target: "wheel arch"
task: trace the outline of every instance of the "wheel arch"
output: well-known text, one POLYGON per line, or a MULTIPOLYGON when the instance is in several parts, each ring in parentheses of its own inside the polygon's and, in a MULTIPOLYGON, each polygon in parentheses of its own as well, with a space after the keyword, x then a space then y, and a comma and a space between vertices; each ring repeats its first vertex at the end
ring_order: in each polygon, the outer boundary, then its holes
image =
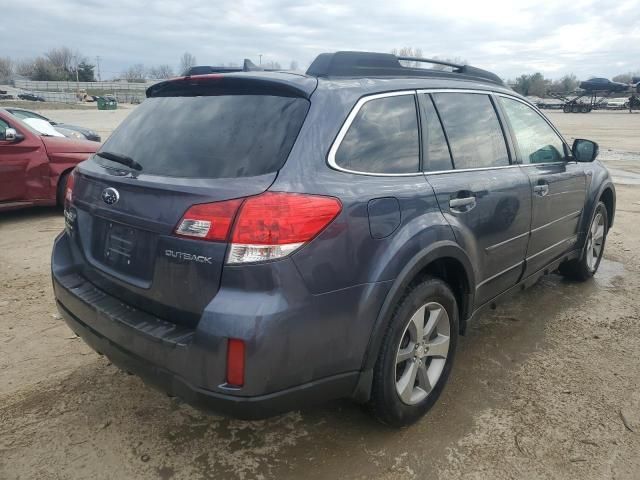
POLYGON ((399 301, 409 287, 429 275, 440 278, 449 284, 455 295, 458 303, 460 319, 460 329, 462 334, 466 325, 466 321, 473 309, 473 293, 475 289, 475 277, 471 261, 464 250, 457 244, 451 241, 436 242, 413 257, 402 270, 395 280, 384 301, 373 327, 363 362, 363 370, 373 369, 388 324, 399 301))
POLYGON ((61 207, 63 202, 64 191, 61 192, 60 187, 63 180, 68 177, 68 176, 75 167, 75 165, 71 165, 64 169, 59 172, 55 181, 56 204, 61 207))
POLYGON ((602 201, 604 203, 607 210, 608 222, 608 230, 613 226, 613 224, 615 213, 616 197, 612 185, 605 185, 599 194, 598 201, 602 201))

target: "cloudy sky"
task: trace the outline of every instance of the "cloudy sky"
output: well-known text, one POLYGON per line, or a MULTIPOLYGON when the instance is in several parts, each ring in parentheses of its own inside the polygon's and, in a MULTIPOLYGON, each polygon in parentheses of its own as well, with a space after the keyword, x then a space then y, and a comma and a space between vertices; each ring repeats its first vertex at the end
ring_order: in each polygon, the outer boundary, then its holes
POLYGON ((195 55, 199 64, 241 63, 247 56, 257 63, 261 53, 263 62, 276 61, 287 68, 293 60, 306 67, 318 53, 339 50, 385 51, 406 46, 422 49, 424 55, 464 59, 470 64, 492 70, 504 78, 539 71, 554 79, 572 71, 580 78, 607 76, 640 70, 640 0, 556 0, 468 1, 447 0, 438 2, 399 0, 379 2, 373 0, 297 2, 286 0, 184 0, 158 1, 122 0, 0 0, 0 55, 8 54, 15 59, 35 57, 53 46, 69 46, 93 60, 99 55, 103 79, 117 76, 130 64, 141 63, 148 67, 169 63, 176 70, 182 53, 188 51, 195 55))

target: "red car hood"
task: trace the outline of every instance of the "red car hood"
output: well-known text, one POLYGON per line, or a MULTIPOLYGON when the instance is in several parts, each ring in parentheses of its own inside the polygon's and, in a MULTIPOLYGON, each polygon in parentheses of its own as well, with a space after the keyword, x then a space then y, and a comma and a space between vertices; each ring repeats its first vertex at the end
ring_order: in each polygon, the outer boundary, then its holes
POLYGON ((64 153, 89 153, 87 154, 95 153, 101 145, 100 143, 96 142, 72 139, 64 137, 42 136, 41 138, 49 154, 64 153))

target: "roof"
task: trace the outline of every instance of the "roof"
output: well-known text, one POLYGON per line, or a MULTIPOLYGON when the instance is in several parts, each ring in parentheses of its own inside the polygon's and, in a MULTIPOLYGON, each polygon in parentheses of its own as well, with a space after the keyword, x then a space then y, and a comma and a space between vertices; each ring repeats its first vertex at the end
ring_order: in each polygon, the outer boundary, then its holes
POLYGON ((195 91, 205 91, 209 94, 234 93, 238 94, 257 93, 297 96, 309 99, 319 84, 319 80, 331 88, 351 88, 362 92, 387 91, 410 88, 475 88, 480 89, 510 91, 498 76, 490 72, 467 65, 462 65, 440 60, 397 56, 385 53, 353 52, 340 52, 319 54, 305 74, 288 71, 265 70, 246 59, 241 71, 230 71, 225 67, 197 67, 197 72, 212 71, 206 74, 194 73, 155 84, 147 89, 147 97, 175 95, 195 95, 195 91), (401 61, 444 66, 447 70, 428 68, 404 67, 401 61))

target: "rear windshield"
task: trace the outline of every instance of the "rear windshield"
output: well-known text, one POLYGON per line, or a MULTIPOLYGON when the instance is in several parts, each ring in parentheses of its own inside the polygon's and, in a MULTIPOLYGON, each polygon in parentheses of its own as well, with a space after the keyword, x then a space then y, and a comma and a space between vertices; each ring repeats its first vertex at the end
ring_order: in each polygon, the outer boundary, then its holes
MULTIPOLYGON (((140 164, 144 173, 166 176, 198 178, 229 178, 253 176, 275 172, 283 166, 302 125, 310 103, 303 98, 264 95, 222 95, 220 96, 170 97, 148 98, 132 112, 103 145, 101 151, 128 156, 140 164)), ((113 163, 97 156, 95 160, 102 164, 113 163)))

